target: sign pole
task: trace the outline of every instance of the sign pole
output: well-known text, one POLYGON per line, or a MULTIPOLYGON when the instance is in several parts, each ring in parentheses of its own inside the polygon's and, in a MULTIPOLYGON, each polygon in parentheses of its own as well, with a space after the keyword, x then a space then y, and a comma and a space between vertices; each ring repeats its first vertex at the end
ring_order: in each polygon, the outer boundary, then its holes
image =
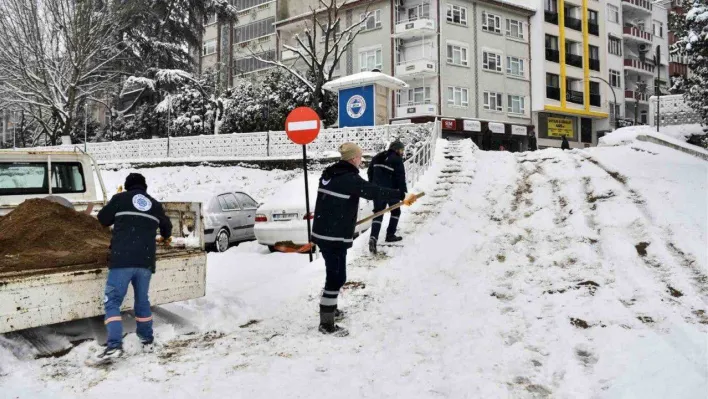
MULTIPOLYGON (((306 213, 307 226, 308 238, 308 242, 312 242, 311 233, 310 205, 309 200, 309 188, 308 179, 307 160, 306 145, 302 145, 303 151, 303 167, 304 171, 305 191, 306 213)), ((308 250, 310 263, 313 259, 312 248, 310 247, 309 252, 308 250)))

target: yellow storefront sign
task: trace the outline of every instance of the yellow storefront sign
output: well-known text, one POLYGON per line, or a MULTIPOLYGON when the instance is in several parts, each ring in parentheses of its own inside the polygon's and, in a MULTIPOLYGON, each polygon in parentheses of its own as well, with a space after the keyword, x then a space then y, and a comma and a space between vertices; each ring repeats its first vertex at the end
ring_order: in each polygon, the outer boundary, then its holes
POLYGON ((555 117, 547 117, 548 124, 548 136, 553 137, 561 137, 565 135, 569 138, 573 136, 573 123, 572 119, 555 117))

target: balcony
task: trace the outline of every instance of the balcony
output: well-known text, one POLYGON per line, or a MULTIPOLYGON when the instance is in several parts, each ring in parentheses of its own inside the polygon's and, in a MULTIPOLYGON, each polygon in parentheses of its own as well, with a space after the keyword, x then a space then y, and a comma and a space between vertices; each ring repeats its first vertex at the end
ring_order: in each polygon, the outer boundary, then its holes
POLYGON ((437 106, 435 104, 423 103, 408 103, 404 104, 399 104, 396 109, 396 117, 407 117, 430 116, 434 116, 437 114, 436 109, 437 106))
POLYGON ((560 89, 559 87, 555 87, 547 86, 546 89, 546 98, 549 99, 560 101, 560 89))
POLYGON ((401 20, 396 23, 394 35, 393 36, 397 38, 409 38, 427 36, 436 34, 435 23, 433 19, 429 18, 417 18, 419 19, 407 20, 401 20))
POLYGON ((625 100, 627 101, 631 101, 648 102, 649 95, 645 93, 643 94, 636 91, 630 90, 625 90, 625 100))
POLYGON ((592 70, 600 72, 600 60, 598 59, 589 58, 589 68, 592 70))
POLYGON ((597 107, 601 107, 601 98, 600 94, 590 94, 590 105, 593 106, 597 107))
POLYGON ((583 66, 583 60, 582 56, 573 54, 566 53, 565 58, 566 56, 566 64, 580 68, 584 67, 583 66))
POLYGON ((582 31, 582 21, 579 19, 574 18, 570 17, 565 17, 565 27, 579 31, 582 31))
POLYGON ((545 21, 546 22, 553 24, 558 25, 558 13, 555 12, 545 11, 544 15, 545 21))
POLYGON ((629 69, 636 72, 644 74, 654 75, 655 69, 654 65, 649 64, 636 59, 625 59, 624 62, 625 69, 629 69))
POLYGON ((625 26, 623 29, 623 35, 626 40, 637 41, 639 42, 651 44, 653 38, 651 33, 647 32, 635 27, 631 27, 625 26))
POLYGON ((396 65, 395 72, 396 77, 407 78, 405 77, 411 78, 431 76, 436 76, 436 62, 431 59, 426 58, 415 60, 402 62, 396 65))
POLYGON ((566 90, 566 101, 577 104, 584 104, 584 96, 583 92, 571 90, 566 90))
POLYGON ((545 59, 552 62, 559 63, 559 50, 547 49, 545 51, 545 59))
POLYGON ((652 3, 648 0, 622 0, 622 6, 634 9, 643 11, 647 13, 652 13, 652 3))
POLYGON ((594 36, 599 36, 599 24, 592 22, 588 22, 588 28, 589 34, 596 35, 594 36))

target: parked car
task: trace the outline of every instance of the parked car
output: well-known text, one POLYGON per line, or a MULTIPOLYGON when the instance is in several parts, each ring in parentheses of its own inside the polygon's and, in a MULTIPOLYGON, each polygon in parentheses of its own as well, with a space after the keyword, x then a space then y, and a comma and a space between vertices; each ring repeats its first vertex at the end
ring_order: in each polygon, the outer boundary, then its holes
POLYGON ((205 243, 217 251, 222 252, 226 251, 231 244, 255 240, 254 227, 256 212, 259 205, 252 197, 245 193, 236 191, 227 193, 222 191, 204 203, 204 228, 205 243))
MULTIPOLYGON (((259 244, 266 245, 274 253, 276 243, 291 242, 297 245, 304 245, 308 243, 307 226, 307 219, 312 220, 316 211, 315 206, 317 194, 319 174, 309 175, 309 196, 311 212, 307 216, 304 192, 304 177, 296 178, 285 184, 270 198, 257 209, 256 222, 254 230, 256 238, 259 244)), ((358 220, 373 214, 373 202, 360 198, 358 220)), ((355 235, 361 234, 371 226, 371 221, 356 227, 355 235)))

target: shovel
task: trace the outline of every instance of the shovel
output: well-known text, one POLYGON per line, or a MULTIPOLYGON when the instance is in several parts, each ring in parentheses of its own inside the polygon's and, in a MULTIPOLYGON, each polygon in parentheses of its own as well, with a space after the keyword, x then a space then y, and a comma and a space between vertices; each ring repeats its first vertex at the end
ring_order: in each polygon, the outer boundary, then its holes
MULTIPOLYGON (((305 244, 301 246, 294 244, 291 240, 286 242, 279 242, 273 247, 278 251, 286 253, 309 253, 313 247, 312 243, 305 244)), ((356 226, 367 222, 403 206, 405 202, 401 201, 400 202, 360 220, 356 222, 356 226)), ((413 196, 416 200, 424 196, 426 192, 422 192, 413 196)))

